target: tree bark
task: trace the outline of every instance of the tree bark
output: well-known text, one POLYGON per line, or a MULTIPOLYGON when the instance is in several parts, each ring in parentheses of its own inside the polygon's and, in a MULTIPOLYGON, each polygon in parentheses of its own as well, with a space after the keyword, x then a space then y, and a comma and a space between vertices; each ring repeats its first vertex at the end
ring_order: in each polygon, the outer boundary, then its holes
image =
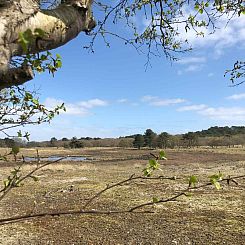
POLYGON ((10 68, 10 62, 13 56, 21 56, 25 54, 25 52, 19 41, 19 33, 24 32, 29 28, 33 33, 36 28, 42 29, 45 33, 45 37, 38 38, 28 45, 28 53, 31 54, 49 50, 59 47, 70 41, 83 31, 87 32, 93 29, 96 24, 93 18, 91 9, 92 5, 92 0, 72 0, 66 1, 53 10, 41 10, 37 2, 40 1, 30 0, 12 0, 6 1, 0 0, 0 90, 15 85, 19 85, 25 83, 33 78, 33 72, 27 67, 10 68))

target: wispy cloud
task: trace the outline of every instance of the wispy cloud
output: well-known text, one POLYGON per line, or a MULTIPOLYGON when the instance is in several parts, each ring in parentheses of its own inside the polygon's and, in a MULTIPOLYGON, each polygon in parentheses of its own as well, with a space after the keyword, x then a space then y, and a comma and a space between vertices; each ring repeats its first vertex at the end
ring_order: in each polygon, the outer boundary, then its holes
POLYGON ((178 108, 177 112, 178 111, 199 111, 207 108, 208 106, 204 104, 198 104, 200 105, 195 105, 185 106, 178 108))
POLYGON ((196 105, 184 106, 179 108, 176 110, 180 112, 191 111, 195 112, 198 114, 206 117, 213 120, 226 121, 231 121, 235 122, 237 121, 241 121, 245 120, 245 108, 243 107, 210 107, 204 104, 198 104, 200 105, 196 105))
POLYGON ((184 71, 189 72, 193 72, 202 70, 203 66, 204 65, 190 65, 185 69, 184 70, 184 71))
POLYGON ((90 99, 92 100, 85 101, 81 101, 77 103, 79 106, 85 108, 89 109, 95 107, 101 106, 105 106, 109 103, 105 101, 100 99, 90 99))
POLYGON ((206 58, 204 57, 185 57, 187 58, 183 58, 177 61, 178 64, 184 64, 182 65, 197 63, 202 63, 206 62, 206 58))
POLYGON ((68 103, 62 100, 53 98, 47 98, 44 103, 47 108, 54 108, 54 107, 63 103, 65 103, 66 113, 67 115, 71 115, 86 116, 91 114, 92 113, 88 110, 95 107, 99 107, 108 105, 108 102, 100 99, 93 99, 85 101, 79 101, 75 103, 68 103))
POLYGON ((207 117, 211 119, 227 121, 244 121, 245 119, 245 108, 239 107, 219 107, 217 108, 212 107, 201 110, 198 113, 207 117))
POLYGON ((226 97, 226 99, 232 100, 236 100, 245 99, 245 93, 240 93, 242 94, 234 94, 230 96, 226 97))
MULTIPOLYGON (((186 32, 183 24, 178 25, 179 36, 181 40, 188 40, 190 44, 193 48, 208 47, 213 54, 213 58, 218 58, 224 53, 227 48, 240 45, 240 47, 245 47, 245 16, 241 15, 240 17, 236 17, 230 18, 232 16, 224 15, 215 23, 217 27, 214 33, 212 29, 207 29, 202 27, 197 30, 204 32, 204 37, 196 34, 195 30, 190 30, 186 32), (230 20, 227 26, 227 19, 230 19, 230 20), (236 35, 233 34, 236 33, 236 35)), ((190 10, 186 9, 185 17, 194 13, 190 10)))
POLYGON ((149 105, 156 106, 167 106, 183 103, 187 101, 184 99, 178 98, 168 99, 164 99, 154 96, 149 95, 142 97, 141 101, 144 102, 148 103, 149 105))
POLYGON ((184 66, 184 68, 179 70, 178 73, 178 75, 181 75, 186 72, 193 72, 202 70, 203 66, 204 68, 204 63, 206 62, 206 58, 204 57, 186 57, 177 61, 177 63, 183 66, 184 66))
POLYGON ((128 99, 124 98, 120 99, 118 99, 117 102, 120 103, 127 103, 128 101, 128 99))

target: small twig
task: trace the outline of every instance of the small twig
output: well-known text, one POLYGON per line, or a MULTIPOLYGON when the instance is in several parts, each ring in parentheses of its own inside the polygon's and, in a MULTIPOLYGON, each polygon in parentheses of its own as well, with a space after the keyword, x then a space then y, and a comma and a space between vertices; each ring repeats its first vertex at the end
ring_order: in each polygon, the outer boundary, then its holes
POLYGON ((85 209, 88 205, 92 203, 92 201, 99 197, 101 195, 108 190, 126 183, 131 181, 140 179, 147 180, 174 180, 178 179, 174 176, 175 177, 169 177, 161 176, 153 177, 135 176, 134 178, 134 174, 129 177, 129 178, 116 183, 111 185, 107 185, 104 189, 100 191, 87 201, 83 208, 85 209))
MULTIPOLYGON (((137 209, 147 206, 149 206, 155 204, 164 203, 172 201, 176 201, 177 198, 181 196, 187 196, 187 194, 186 193, 191 190, 196 190, 202 188, 204 188, 208 186, 213 185, 211 182, 209 182, 202 185, 195 187, 189 187, 185 190, 180 192, 174 196, 167 199, 161 199, 157 201, 153 201, 146 203, 141 204, 130 209, 129 211, 132 212, 137 209)), ((225 182, 229 180, 234 182, 234 179, 240 179, 245 178, 245 175, 241 175, 241 176, 230 177, 222 179, 223 180, 218 180, 218 182, 225 182)), ((235 182, 237 185, 239 184, 235 181, 235 182)))
MULTIPOLYGON (((25 180, 25 179, 29 178, 37 171, 51 164, 56 163, 66 158, 67 157, 62 157, 54 161, 50 161, 45 163, 41 165, 37 165, 34 169, 25 175, 21 178, 18 179, 18 184, 19 184, 25 180)), ((0 201, 2 201, 5 196, 9 193, 12 188, 16 187, 15 184, 15 183, 17 176, 18 172, 16 170, 16 172, 12 178, 8 186, 1 189, 0 192, 0 193, 4 193, 0 196, 0 201)), ((23 161, 23 162, 18 168, 19 171, 21 168, 25 163, 25 161, 23 161)))
POLYGON ((159 201, 155 201, 154 203, 154 201, 146 203, 141 204, 130 209, 129 212, 133 212, 135 210, 146 206, 150 206, 156 204, 169 202, 174 201, 176 201, 177 198, 184 195, 185 197, 186 195, 186 193, 184 192, 180 192, 182 193, 179 193, 176 195, 170 198, 166 199, 160 199, 159 201))
MULTIPOLYGON (((108 211, 98 210, 83 210, 85 209, 77 210, 54 211, 34 214, 30 214, 22 215, 17 216, 8 218, 0 219, 0 225, 1 225, 23 221, 35 218, 39 218, 48 216, 55 217, 53 216, 70 215, 79 215, 86 214, 105 215, 113 214, 134 213, 139 214, 146 213, 155 213, 152 211, 147 210, 139 211, 134 211, 143 207, 150 206, 161 203, 171 202, 172 201, 176 201, 179 197, 188 195, 186 193, 190 190, 195 190, 201 188, 206 187, 212 184, 213 183, 207 183, 197 187, 193 187, 189 188, 189 187, 185 190, 169 198, 165 199, 160 199, 159 201, 155 201, 147 202, 131 208, 127 210, 112 210, 108 211)), ((119 182, 110 186, 108 186, 104 189, 91 198, 85 205, 85 206, 92 202, 92 200, 93 200, 107 190, 120 185, 129 181, 131 181, 137 179, 158 179, 163 176, 155 177, 144 177, 140 176, 136 177, 132 177, 135 175, 132 175, 127 179, 119 182)), ((245 178, 245 174, 240 176, 236 176, 231 178, 231 177, 220 180, 220 182, 229 180, 245 178)), ((176 179, 175 177, 173 178, 163 177, 166 179, 176 179)))

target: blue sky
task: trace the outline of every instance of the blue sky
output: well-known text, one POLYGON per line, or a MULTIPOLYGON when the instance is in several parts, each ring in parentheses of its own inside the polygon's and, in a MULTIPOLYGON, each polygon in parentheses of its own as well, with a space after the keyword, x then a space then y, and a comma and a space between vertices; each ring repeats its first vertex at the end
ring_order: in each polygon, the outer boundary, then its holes
POLYGON ((245 115, 245 86, 231 87, 228 78, 224 78, 224 71, 232 66, 237 59, 244 59, 245 49, 245 16, 232 20, 226 28, 219 30, 213 35, 208 35, 204 38, 198 38, 191 32, 187 35, 194 50, 182 57, 179 61, 172 63, 164 58, 151 57, 151 66, 145 72, 146 55, 139 55, 131 46, 126 46, 118 40, 112 40, 110 49, 101 40, 97 40, 95 47, 95 53, 88 53, 83 47, 89 39, 82 33, 79 37, 62 47, 51 52, 62 54, 63 68, 56 73, 54 78, 47 74, 37 75, 35 79, 28 84, 28 88, 37 88, 40 93, 40 100, 48 107, 64 102, 68 111, 55 118, 52 123, 23 129, 31 132, 31 140, 48 140, 52 137, 60 138, 65 137, 70 138, 74 136, 81 137, 87 136, 94 137, 115 137, 138 133, 143 133, 148 127, 158 133, 165 131, 174 134, 205 129, 211 126, 238 125, 244 125, 245 115))

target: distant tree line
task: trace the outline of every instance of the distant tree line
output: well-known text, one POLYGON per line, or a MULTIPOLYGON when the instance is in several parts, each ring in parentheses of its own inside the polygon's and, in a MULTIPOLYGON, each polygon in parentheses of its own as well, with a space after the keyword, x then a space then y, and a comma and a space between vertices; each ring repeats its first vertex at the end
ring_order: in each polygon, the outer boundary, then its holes
POLYGON ((221 127, 215 126, 213 127, 208 128, 210 129, 195 132, 196 135, 202 137, 207 137, 209 136, 214 137, 229 136, 241 134, 245 134, 245 126, 235 126, 227 127, 229 126, 221 127))
POLYGON ((8 138, 0 139, 0 147, 7 147, 12 148, 13 146, 28 147, 59 147, 72 148, 95 147, 112 147, 131 148, 133 147, 138 149, 145 148, 155 149, 158 148, 162 149, 169 148, 188 148, 204 146, 208 146, 213 148, 223 146, 228 147, 241 146, 245 146, 245 127, 241 126, 223 127, 219 127, 210 127, 209 129, 195 132, 189 132, 184 134, 172 135, 166 132, 162 132, 159 134, 155 133, 152 129, 148 129, 142 134, 138 134, 115 138, 104 138, 104 139, 97 137, 94 138, 90 137, 80 137, 82 138, 72 137, 71 139, 65 138, 59 139, 53 137, 48 141, 37 142, 31 141, 30 142, 24 141, 19 138, 8 138))

